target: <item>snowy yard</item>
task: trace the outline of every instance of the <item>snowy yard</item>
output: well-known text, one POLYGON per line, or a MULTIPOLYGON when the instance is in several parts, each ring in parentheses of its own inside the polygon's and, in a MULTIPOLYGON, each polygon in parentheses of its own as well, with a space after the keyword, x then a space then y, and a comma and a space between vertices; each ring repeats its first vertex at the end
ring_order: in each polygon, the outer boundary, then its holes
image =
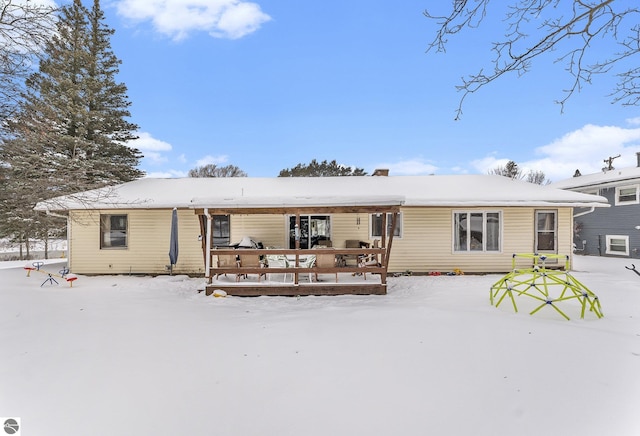
MULTIPOLYGON (((489 288, 501 275, 390 278, 387 296, 213 298, 197 292, 205 280, 183 277, 80 277, 72 286, 39 286, 47 276, 34 272, 27 278, 22 263, 0 263, 0 341, 3 351, 0 361, 0 416, 21 418, 21 435, 77 436, 148 435, 251 435, 306 436, 364 435, 583 436, 600 435, 637 436, 640 432, 640 277, 623 267, 639 260, 576 256, 574 275, 600 297, 604 318, 579 317, 579 311, 568 308, 569 322, 548 307, 531 316, 504 303, 497 309, 489 304, 489 288)), ((63 265, 56 263, 44 267, 55 272, 63 265)))

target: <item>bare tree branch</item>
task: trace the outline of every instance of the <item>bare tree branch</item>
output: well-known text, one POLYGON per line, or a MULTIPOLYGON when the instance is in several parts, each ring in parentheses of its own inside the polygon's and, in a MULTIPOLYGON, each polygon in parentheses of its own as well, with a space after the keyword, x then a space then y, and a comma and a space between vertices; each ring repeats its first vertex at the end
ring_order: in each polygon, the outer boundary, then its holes
MULTIPOLYGON (((505 18, 506 31, 503 40, 493 43, 492 71, 488 72, 482 69, 477 73, 462 78, 462 84, 455 87, 462 93, 456 113, 456 119, 461 118, 463 103, 467 97, 508 73, 525 74, 529 71, 533 61, 545 53, 559 51, 556 62, 565 64, 565 69, 573 78, 569 86, 563 90, 564 98, 557 100, 563 110, 566 103, 575 92, 579 92, 585 84, 592 84, 593 75, 611 73, 613 68, 640 51, 640 30, 636 22, 640 9, 634 5, 629 7, 628 2, 609 0, 596 1, 574 0, 570 8, 566 8, 568 1, 552 0, 513 0, 507 7, 505 18), (595 56, 593 47, 603 41, 613 42, 620 47, 621 51, 601 60, 589 61, 590 57, 595 56)), ((460 33, 466 29, 478 27, 487 16, 489 0, 454 0, 450 15, 438 16, 425 11, 425 16, 437 22, 438 29, 434 38, 428 46, 427 51, 444 52, 450 36, 460 33)), ((640 100, 640 68, 633 66, 617 74, 618 83, 612 94, 614 102, 625 104, 637 104, 640 100)))
POLYGON ((44 45, 54 32, 55 26, 55 3, 51 2, 26 0, 0 0, 0 119, 5 119, 12 114, 19 100, 24 84, 25 79, 37 68, 37 61, 44 45))

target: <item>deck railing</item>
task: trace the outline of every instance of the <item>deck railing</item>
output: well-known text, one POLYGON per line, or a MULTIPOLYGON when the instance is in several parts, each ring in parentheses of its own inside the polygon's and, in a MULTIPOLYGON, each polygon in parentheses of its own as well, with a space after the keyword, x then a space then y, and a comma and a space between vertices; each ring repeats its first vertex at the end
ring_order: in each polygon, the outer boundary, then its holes
POLYGON ((386 263, 386 248, 325 248, 303 249, 251 249, 215 248, 210 250, 209 265, 210 265, 207 277, 210 284, 214 276, 226 274, 275 274, 293 274, 293 284, 297 286, 300 275, 316 274, 359 273, 379 274, 382 284, 386 283, 387 268, 386 263), (284 255, 295 260, 290 260, 290 267, 271 268, 264 262, 258 267, 245 267, 241 265, 218 267, 216 260, 217 255, 256 255, 265 258, 270 255, 284 255), (344 259, 345 263, 366 256, 374 255, 378 259, 378 263, 362 265, 358 262, 354 265, 342 264, 338 261, 334 267, 319 267, 315 265, 309 267, 300 265, 300 260, 312 255, 326 255, 335 255, 337 259, 344 259))

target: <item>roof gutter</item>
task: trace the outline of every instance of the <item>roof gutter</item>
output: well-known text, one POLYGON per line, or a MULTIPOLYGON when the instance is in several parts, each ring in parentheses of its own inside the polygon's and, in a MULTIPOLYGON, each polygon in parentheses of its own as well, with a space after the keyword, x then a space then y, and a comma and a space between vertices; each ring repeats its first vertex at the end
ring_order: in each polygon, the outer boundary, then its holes
POLYGON ((69 217, 67 213, 67 215, 63 215, 52 211, 47 209, 48 210, 45 210, 46 215, 52 216, 60 218, 68 219, 69 217))
POLYGON ((595 207, 592 206, 589 210, 582 212, 573 215, 573 218, 575 218, 589 214, 594 212, 595 211, 595 207))

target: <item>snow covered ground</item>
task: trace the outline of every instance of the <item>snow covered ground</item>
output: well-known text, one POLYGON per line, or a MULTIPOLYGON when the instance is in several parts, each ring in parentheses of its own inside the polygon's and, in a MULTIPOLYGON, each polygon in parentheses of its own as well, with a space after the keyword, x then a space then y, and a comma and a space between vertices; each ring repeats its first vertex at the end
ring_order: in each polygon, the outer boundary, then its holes
MULTIPOLYGON (((489 304, 489 287, 502 276, 391 277, 387 296, 213 298, 197 292, 205 280, 184 277, 80 277, 72 287, 41 285, 46 276, 36 272, 27 278, 21 261, 0 263, 0 416, 21 418, 21 435, 77 436, 126 435, 323 435, 434 435, 513 436, 596 435, 639 436, 640 428, 640 277, 627 269, 635 260, 576 256, 574 276, 600 297, 604 318, 589 315, 580 320, 578 309, 567 306, 568 322, 549 306, 532 316, 505 303, 497 309, 489 304)), ((44 269, 55 272, 63 265, 50 260, 44 269)))

